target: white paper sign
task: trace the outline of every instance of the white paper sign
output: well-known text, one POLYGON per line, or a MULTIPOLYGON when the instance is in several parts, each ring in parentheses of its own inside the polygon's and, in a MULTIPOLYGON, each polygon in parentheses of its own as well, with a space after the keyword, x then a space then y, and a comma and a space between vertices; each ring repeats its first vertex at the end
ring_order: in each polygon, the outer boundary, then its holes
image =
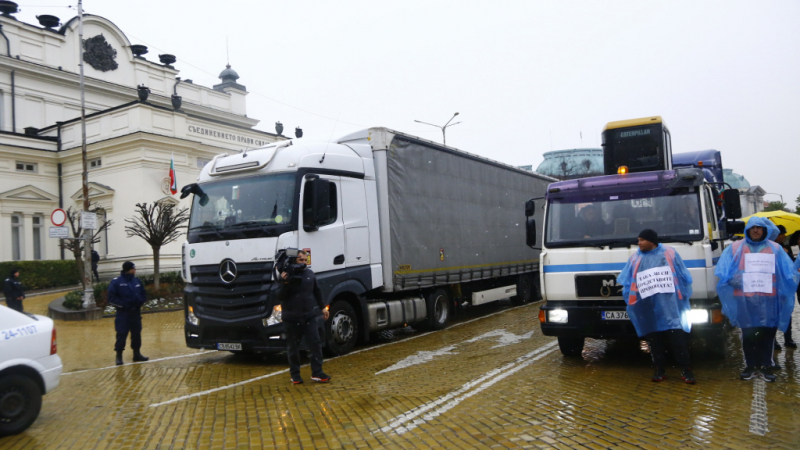
POLYGON ((65 238, 69 237, 69 229, 66 227, 50 227, 49 230, 49 237, 52 238, 65 238))
POLYGON ((746 273, 742 274, 743 290, 746 293, 763 293, 772 294, 773 290, 772 282, 773 278, 772 274, 766 273, 746 273))
POLYGON ((80 215, 80 224, 81 228, 91 230, 97 230, 97 214, 92 212, 88 212, 82 211, 80 215))
POLYGON ((745 253, 745 272, 750 273, 760 273, 775 274, 775 255, 770 253, 769 254, 763 253, 745 253))
POLYGON ((673 275, 669 267, 666 266, 662 267, 658 267, 638 272, 636 276, 636 282, 641 298, 647 298, 658 293, 674 293, 675 289, 673 275))

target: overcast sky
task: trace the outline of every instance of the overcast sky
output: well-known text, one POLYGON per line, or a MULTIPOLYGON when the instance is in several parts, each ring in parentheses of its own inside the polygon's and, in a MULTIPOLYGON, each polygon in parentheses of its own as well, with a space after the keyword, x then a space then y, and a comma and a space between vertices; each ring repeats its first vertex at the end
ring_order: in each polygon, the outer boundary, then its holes
MULTIPOLYGON (((289 131, 301 125, 307 137, 324 140, 371 126, 383 126, 441 142, 440 129, 414 123, 414 119, 443 125, 457 111, 460 124, 447 130, 448 145, 514 165, 540 164, 544 151, 599 146, 601 129, 609 121, 661 114, 672 131, 674 152, 708 149, 722 150, 724 164, 769 192, 780 194, 791 207, 800 193, 798 143, 800 108, 800 1, 770 1, 464 1, 377 1, 159 0, 85 0, 84 11, 107 18, 120 27, 132 43, 149 45, 147 58, 156 62, 158 53, 176 54, 181 77, 210 87, 229 58, 248 90, 248 115, 262 121, 257 128, 272 132, 279 119, 289 131)), ((76 0, 19 0, 21 21, 36 23, 35 15, 53 14, 65 21, 76 15, 76 0)), ((766 200, 778 200, 778 195, 767 195, 766 200)))

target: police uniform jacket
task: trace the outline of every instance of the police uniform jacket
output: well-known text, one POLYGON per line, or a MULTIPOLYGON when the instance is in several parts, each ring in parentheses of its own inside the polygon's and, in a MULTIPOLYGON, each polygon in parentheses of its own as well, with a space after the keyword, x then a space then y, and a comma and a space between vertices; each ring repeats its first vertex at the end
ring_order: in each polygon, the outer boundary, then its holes
POLYGON ((24 292, 21 284, 17 277, 9 277, 4 281, 3 290, 6 300, 16 300, 20 297, 24 297, 24 292))
POLYGON ((138 278, 131 274, 123 273, 111 281, 108 288, 108 303, 117 307, 118 311, 139 311, 141 307, 146 301, 146 295, 143 284, 138 278))

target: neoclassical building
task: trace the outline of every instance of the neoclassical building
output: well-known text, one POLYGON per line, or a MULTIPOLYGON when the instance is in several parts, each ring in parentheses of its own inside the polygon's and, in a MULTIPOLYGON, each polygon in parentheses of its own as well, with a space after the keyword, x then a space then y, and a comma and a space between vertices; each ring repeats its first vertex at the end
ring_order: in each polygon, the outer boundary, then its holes
MULTIPOLYGON (((106 18, 84 14, 86 134, 90 201, 102 207, 98 221, 114 221, 95 248, 101 254, 100 273, 109 275, 118 271, 123 260, 132 260, 145 272, 152 269, 152 251, 142 239, 126 237, 124 218, 133 216, 136 202, 171 202, 189 208, 189 199, 181 201, 169 191, 169 159, 174 158, 179 187, 195 180, 201 167, 217 154, 231 153, 268 144, 285 137, 253 129, 259 121, 246 116, 246 91, 229 65, 220 75, 221 83, 210 88, 180 79, 173 55, 159 55, 159 63, 147 58, 145 46, 132 45, 124 33, 106 18)), ((79 71, 79 21, 76 16, 58 28, 59 18, 39 16, 40 25, 22 23, 6 11, 0 17, 0 203, 0 261, 72 258, 70 253, 62 254, 56 238, 49 238, 50 216, 55 208, 83 208, 79 71)), ((180 268, 180 241, 162 248, 162 271, 180 268)))

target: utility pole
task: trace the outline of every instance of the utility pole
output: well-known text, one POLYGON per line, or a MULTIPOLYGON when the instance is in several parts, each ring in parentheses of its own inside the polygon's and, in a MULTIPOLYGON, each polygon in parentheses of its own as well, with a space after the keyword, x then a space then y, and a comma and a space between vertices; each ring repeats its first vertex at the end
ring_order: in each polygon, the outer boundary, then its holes
MULTIPOLYGON (((79 56, 80 78, 81 118, 82 141, 81 145, 82 163, 82 182, 83 204, 83 212, 88 213, 90 209, 89 193, 88 186, 88 171, 86 137, 85 106, 84 68, 83 21, 82 0, 78 0, 79 29, 79 56)), ((83 281, 84 289, 83 308, 88 309, 95 308, 96 304, 93 294, 91 264, 91 249, 93 230, 85 226, 83 228, 84 260, 83 281)))
POLYGON ((443 145, 446 146, 446 139, 445 132, 448 127, 456 125, 462 122, 451 123, 453 124, 449 123, 460 113, 456 112, 447 123, 443 126, 441 126, 417 120, 415 120, 415 122, 424 124, 436 127, 441 129, 443 136, 443 145))

